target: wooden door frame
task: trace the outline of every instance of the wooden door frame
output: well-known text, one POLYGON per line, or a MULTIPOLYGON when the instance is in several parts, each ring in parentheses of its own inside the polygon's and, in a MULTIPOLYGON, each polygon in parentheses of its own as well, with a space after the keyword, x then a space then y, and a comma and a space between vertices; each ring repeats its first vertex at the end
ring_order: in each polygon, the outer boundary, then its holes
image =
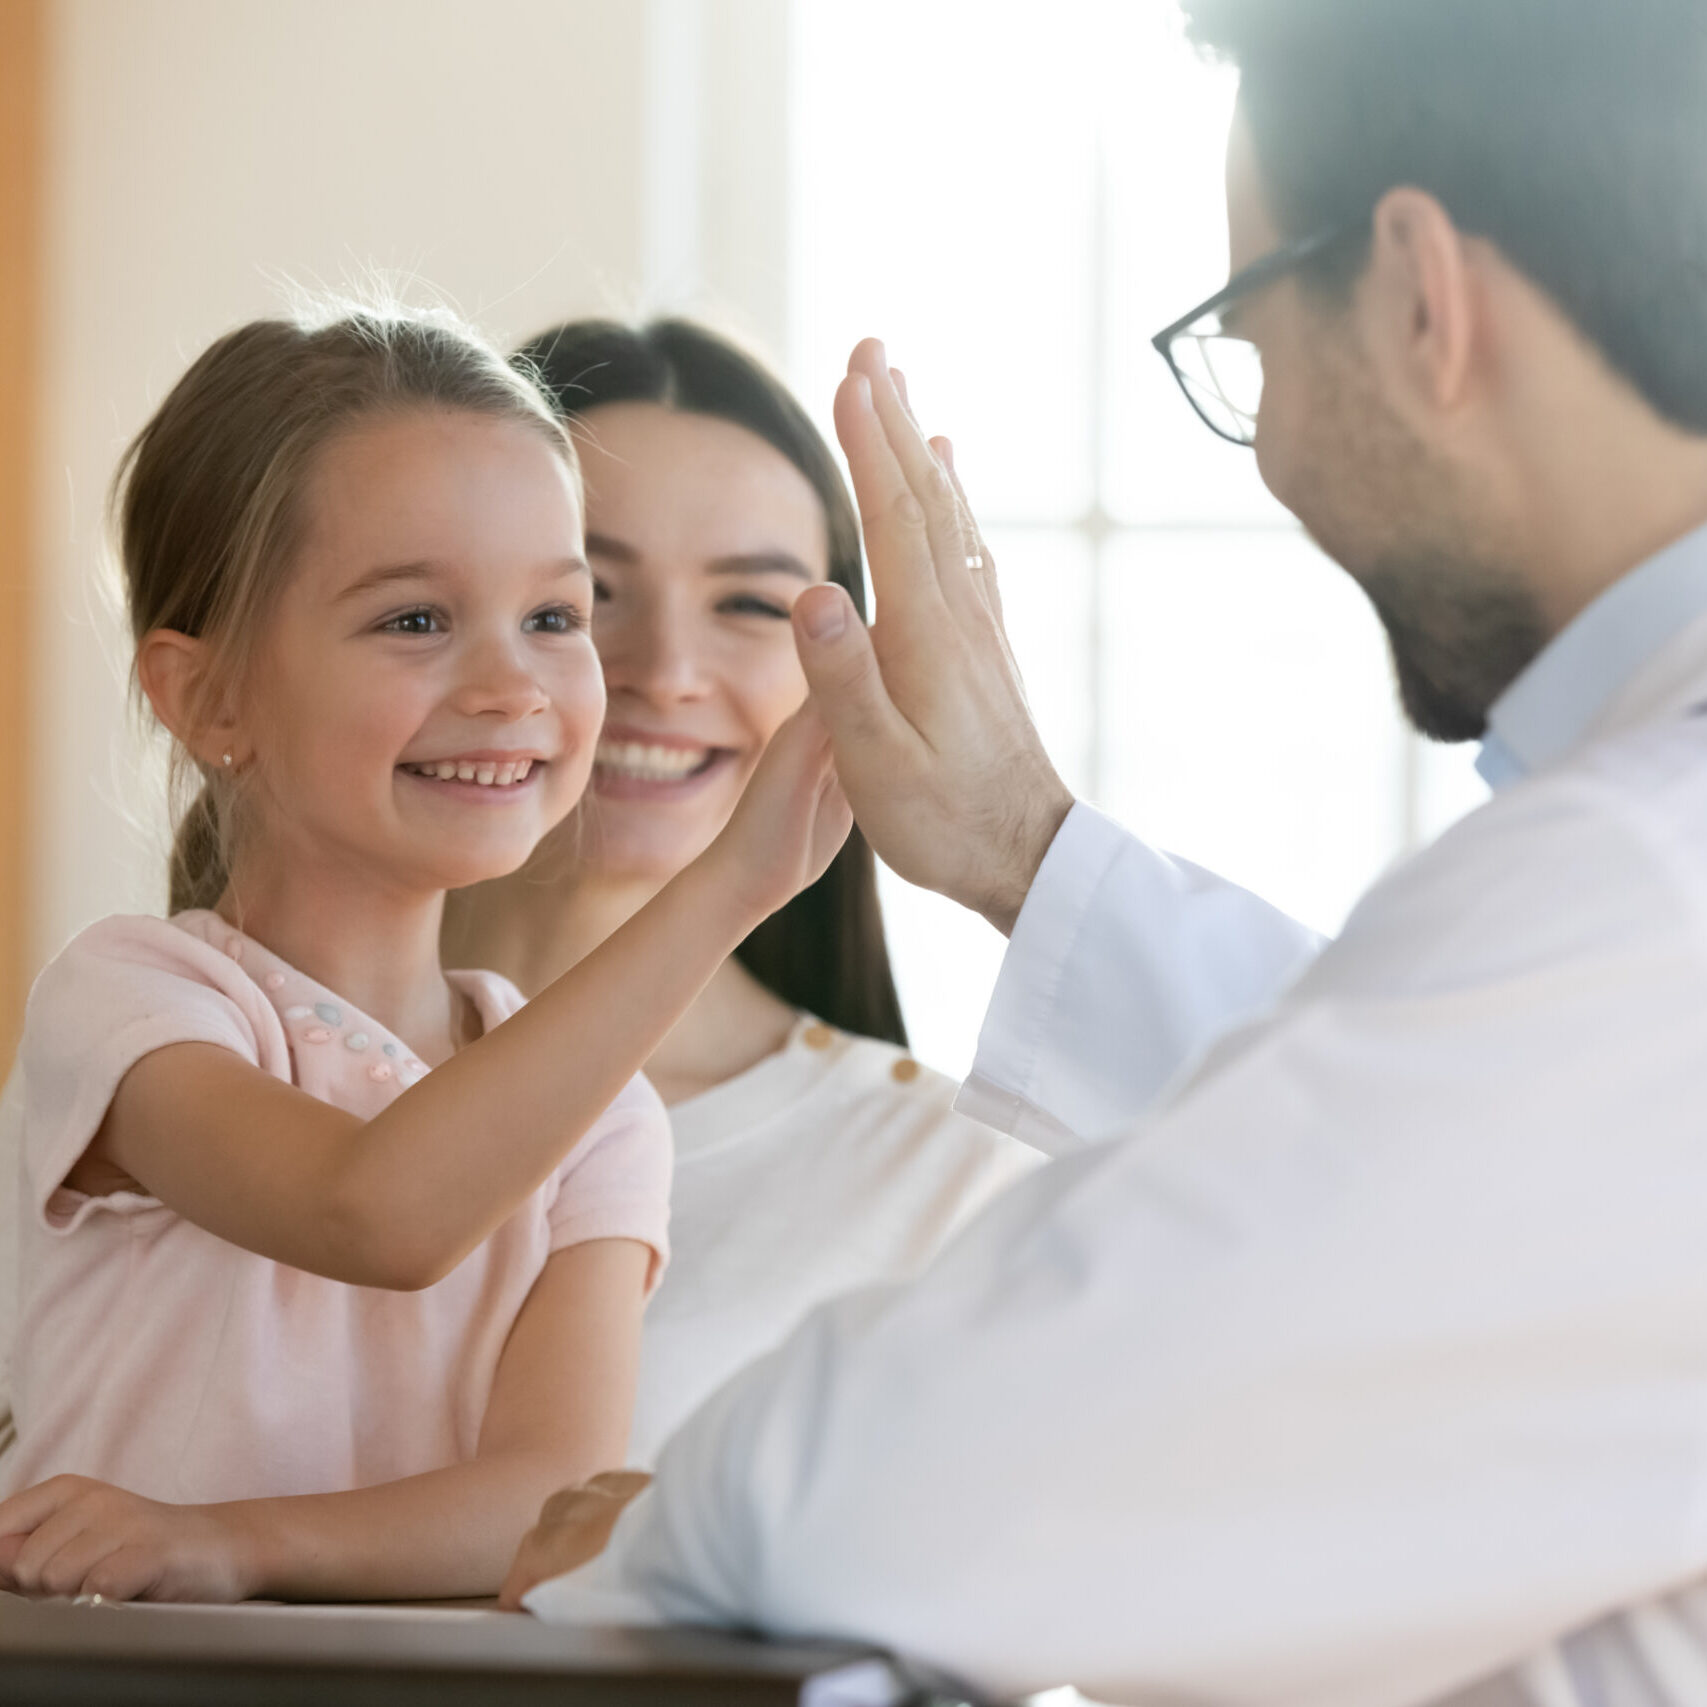
POLYGON ((0 0, 0 1072, 8 1067, 19 1032, 31 968, 34 630, 39 541, 34 510, 41 424, 40 362, 44 221, 47 0, 0 0))

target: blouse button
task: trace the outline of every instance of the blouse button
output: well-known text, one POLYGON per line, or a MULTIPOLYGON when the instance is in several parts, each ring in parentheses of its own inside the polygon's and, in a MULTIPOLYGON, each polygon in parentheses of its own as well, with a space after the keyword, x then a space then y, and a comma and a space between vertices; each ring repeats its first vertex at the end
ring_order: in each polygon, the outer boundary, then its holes
POLYGON ((827 1048, 833 1040, 835 1033, 831 1027, 821 1024, 813 1024, 802 1033, 802 1041, 807 1047, 817 1050, 827 1048))
POLYGON ((909 1083, 917 1079, 921 1071, 920 1065, 915 1059, 903 1058, 896 1061, 891 1068, 891 1077, 898 1083, 909 1083))
POLYGON ((394 1059, 399 1057, 402 1053, 400 1047, 394 1042, 387 1042, 381 1045, 382 1051, 386 1056, 394 1059))
POLYGON ((285 1018, 289 1020, 298 1021, 313 1017, 313 1009, 304 1005, 293 1005, 285 1010, 285 1018))
POLYGON ((314 1026, 304 1032, 303 1037, 306 1042, 318 1044, 328 1042, 334 1034, 331 1030, 322 1026, 314 1026))
POLYGON ((270 991, 276 991, 282 988, 286 980, 282 973, 275 971, 267 973, 263 981, 266 988, 270 991))
POLYGON ((372 1081, 381 1082, 388 1080, 392 1077, 393 1069, 388 1063, 382 1061, 373 1063, 367 1070, 367 1075, 372 1081))
POLYGON ((342 1022, 342 1014, 340 1009, 332 1003, 326 1002, 315 1003, 314 1012, 318 1018, 328 1026, 339 1026, 342 1022))
POLYGON ((361 1052, 369 1046, 370 1039, 367 1033, 358 1031, 349 1035, 345 1039, 345 1046, 352 1051, 361 1052))

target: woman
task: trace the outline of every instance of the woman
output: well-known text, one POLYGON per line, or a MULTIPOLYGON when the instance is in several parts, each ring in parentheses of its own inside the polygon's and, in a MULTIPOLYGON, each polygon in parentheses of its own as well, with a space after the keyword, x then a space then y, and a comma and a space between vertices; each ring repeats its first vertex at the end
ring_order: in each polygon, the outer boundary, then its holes
MULTIPOLYGON (((727 818, 772 733, 806 696, 788 616, 801 589, 829 577, 864 605, 858 522, 829 450, 793 397, 750 357, 701 327, 670 319, 636 330, 607 322, 573 322, 541 335, 523 350, 578 439, 586 481, 587 548, 596 581, 595 631, 610 702, 589 801, 520 874, 463 892, 446 930, 446 962, 495 967, 531 995, 602 940, 710 842, 727 818)), ((987 1197, 1042 1159, 1022 1145, 952 1113, 953 1083, 910 1060, 883 939, 872 857, 857 831, 824 878, 746 939, 645 1068, 669 1106, 677 1144, 670 1269, 648 1312, 630 1463, 649 1464, 672 1428, 733 1371, 771 1347, 816 1303, 854 1286, 897 1278, 921 1266, 987 1197)))

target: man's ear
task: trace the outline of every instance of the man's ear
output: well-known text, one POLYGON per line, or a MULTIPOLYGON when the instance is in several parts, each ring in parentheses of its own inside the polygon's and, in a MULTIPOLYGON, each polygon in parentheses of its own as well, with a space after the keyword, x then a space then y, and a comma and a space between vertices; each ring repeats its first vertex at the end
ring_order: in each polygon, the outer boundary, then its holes
POLYGON ((1372 356, 1388 383, 1423 409, 1450 412, 1463 402, 1472 387, 1484 305, 1481 282, 1469 242, 1437 199, 1423 190, 1400 186, 1384 194, 1373 211, 1368 293, 1364 300, 1372 356))
POLYGON ((200 762, 219 770, 228 764, 226 754, 233 754, 240 739, 235 718, 226 713, 211 716, 206 701, 206 678, 209 659, 205 641, 168 629, 155 629, 144 635, 137 650, 138 681, 162 724, 200 762))

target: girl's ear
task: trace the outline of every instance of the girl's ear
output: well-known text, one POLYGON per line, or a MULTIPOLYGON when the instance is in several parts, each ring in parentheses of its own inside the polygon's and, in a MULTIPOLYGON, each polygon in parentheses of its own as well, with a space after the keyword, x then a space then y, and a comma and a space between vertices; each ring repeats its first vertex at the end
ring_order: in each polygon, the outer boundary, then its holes
POLYGON ((235 718, 225 714, 209 718, 204 700, 208 654, 204 641, 169 629, 154 629, 143 637, 137 651, 138 681, 162 724, 197 760, 218 770, 234 764, 239 736, 235 718))

